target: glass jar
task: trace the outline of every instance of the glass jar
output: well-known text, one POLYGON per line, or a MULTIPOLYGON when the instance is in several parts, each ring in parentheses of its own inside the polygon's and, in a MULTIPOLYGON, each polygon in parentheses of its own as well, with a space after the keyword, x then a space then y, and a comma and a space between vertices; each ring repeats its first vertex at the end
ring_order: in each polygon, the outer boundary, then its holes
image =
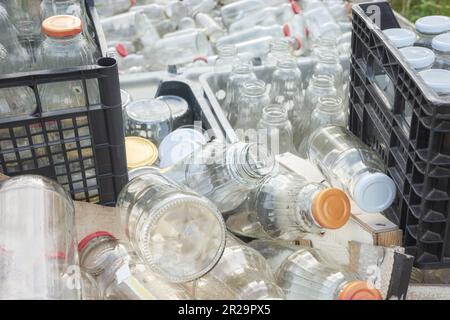
POLYGON ((284 25, 262 26, 257 25, 247 30, 243 30, 239 32, 233 33, 220 38, 217 42, 217 46, 225 44, 235 44, 268 36, 274 38, 281 38, 290 35, 289 26, 284 25))
POLYGON ((438 95, 445 98, 450 96, 450 70, 434 69, 426 70, 419 73, 424 82, 438 95))
POLYGON ((312 57, 317 59, 319 55, 320 52, 327 52, 334 55, 339 56, 339 52, 336 41, 336 38, 331 38, 327 36, 322 36, 321 38, 316 41, 312 43, 311 50, 311 55, 312 57))
POLYGON ((95 5, 96 9, 98 10, 98 14, 102 17, 108 17, 112 16, 128 11, 132 6, 136 4, 136 0, 96 0, 95 5))
POLYGON ((195 152, 185 159, 179 162, 165 173, 170 177, 183 177, 179 181, 212 201, 222 213, 230 212, 240 206, 245 200, 250 192, 256 188, 259 184, 275 167, 275 163, 274 158, 270 155, 261 147, 259 147, 255 144, 248 144, 240 142, 228 145, 221 141, 215 140, 203 146, 198 152, 195 152))
POLYGON ((434 69, 443 69, 450 70, 450 33, 446 33, 435 37, 432 41, 432 45, 436 58, 435 62, 433 66, 434 69))
POLYGON ((422 47, 408 47, 400 49, 400 51, 403 57, 410 66, 414 69, 419 72, 425 70, 431 69, 431 68, 435 61, 435 56, 434 52, 430 49, 422 47))
POLYGON ((402 28, 393 28, 389 29, 383 30, 383 32, 394 45, 396 47, 400 49, 401 48, 413 46, 417 39, 417 35, 412 31, 408 29, 402 28))
POLYGON ((445 16, 426 16, 428 17, 423 17, 417 20, 415 24, 416 30, 418 34, 418 39, 415 45, 418 46, 425 47, 431 49, 432 47, 432 39, 436 36, 443 33, 450 31, 450 18, 445 16))
POLYGON ((0 184, 0 299, 31 299, 68 300, 81 299, 81 285, 76 240, 74 206, 71 198, 62 187, 52 180, 40 176, 30 175, 23 175, 6 180, 0 184))
POLYGON ((250 132, 251 130, 256 131, 257 125, 262 116, 262 112, 263 108, 270 105, 270 98, 266 91, 266 85, 264 81, 260 80, 248 80, 243 84, 242 95, 239 99, 238 108, 238 113, 234 129, 239 130, 238 135, 240 134, 242 139, 249 139, 254 142, 252 135, 256 132, 250 132))
MULTIPOLYGON (((92 48, 85 39, 81 33, 82 29, 82 22, 77 16, 54 16, 47 19, 42 23, 43 32, 46 34, 46 38, 42 44, 41 49, 39 67, 44 70, 58 69, 91 65, 95 64, 94 55, 92 48)), ((87 103, 83 86, 82 81, 66 81, 64 82, 52 83, 40 85, 39 87, 43 111, 50 111, 81 107, 85 107, 87 103)), ((99 101, 98 80, 87 80, 89 104, 93 104, 99 101)))
POLYGON ((126 136, 138 136, 150 140, 158 146, 164 138, 173 130, 172 112, 168 105, 163 101, 155 99, 142 99, 140 100, 132 101, 126 109, 126 136))
POLYGON ((223 29, 210 15, 203 13, 199 13, 195 15, 195 18, 196 24, 200 26, 201 28, 205 28, 208 36, 211 42, 215 43, 221 38, 225 35, 225 31, 223 29))
POLYGON ((306 248, 299 249, 282 243, 266 240, 260 240, 251 244, 251 246, 258 249, 273 266, 279 265, 275 276, 277 284, 283 289, 288 300, 382 300, 382 296, 379 290, 367 281, 363 281, 355 274, 348 271, 343 267, 339 268, 338 264, 324 257, 318 249, 306 248))
POLYGON ((119 195, 117 203, 120 213, 120 221, 133 248, 146 265, 157 274, 172 282, 188 282, 200 277, 213 268, 221 256, 225 245, 225 224, 219 211, 210 201, 183 187, 178 185, 173 181, 161 175, 156 167, 153 173, 148 173, 135 178, 125 186, 119 195))
POLYGON ((270 50, 270 45, 273 38, 269 36, 266 36, 238 43, 237 42, 236 46, 239 55, 241 54, 245 54, 251 59, 256 58, 260 58, 264 60, 270 50))
POLYGON ((229 45, 221 45, 217 46, 217 50, 218 56, 217 60, 215 61, 214 72, 218 73, 223 72, 231 72, 232 70, 232 66, 238 63, 239 63, 239 59, 237 55, 237 50, 236 46, 232 44, 227 44, 229 45))
POLYGON ((385 174, 385 166, 383 162, 375 152, 370 149, 348 130, 342 127, 331 125, 319 128, 312 133, 309 139, 307 152, 309 160, 318 166, 331 185, 345 190, 352 198, 361 209, 369 213, 374 213, 381 212, 390 207, 394 200, 396 195, 396 187, 392 179, 385 174))
POLYGON ((293 48, 291 44, 287 38, 277 38, 272 40, 270 47, 270 51, 267 56, 266 60, 265 65, 270 66, 277 66, 279 61, 286 60, 293 57, 293 48))
POLYGON ((248 203, 249 221, 258 221, 266 235, 272 238, 282 238, 286 240, 295 240, 305 233, 320 233, 327 229, 338 229, 345 225, 350 217, 350 201, 344 192, 335 188, 328 188, 324 185, 319 183, 310 183, 304 177, 290 172, 281 171, 266 178, 257 191, 253 192, 248 203))
POLYGON ((270 153, 275 156, 276 155, 294 151, 292 126, 288 116, 288 112, 285 107, 278 105, 271 105, 264 108, 263 111, 262 117, 258 124, 258 144, 265 146, 270 153))
POLYGON ((223 112, 229 121, 232 127, 235 127, 238 117, 238 107, 243 93, 244 85, 247 81, 253 80, 257 80, 256 76, 253 71, 253 67, 251 63, 247 62, 240 62, 232 67, 232 74, 228 77, 226 87, 226 94, 225 101, 222 107, 223 112))
POLYGON ((184 99, 178 96, 170 95, 159 96, 156 100, 161 101, 167 104, 170 109, 172 117, 172 121, 173 125, 172 127, 172 131, 184 126, 191 125, 194 123, 194 116, 192 111, 189 106, 188 102, 184 99))
POLYGON ((339 55, 332 52, 324 51, 326 50, 321 49, 317 54, 318 63, 315 66, 313 70, 313 74, 320 75, 326 75, 334 77, 334 85, 338 92, 343 94, 347 86, 344 83, 344 71, 342 66, 340 62, 339 55))
POLYGON ((241 242, 229 233, 227 239, 227 244, 222 257, 219 261, 215 268, 202 278, 198 279, 194 285, 194 295, 197 300, 220 300, 224 299, 231 300, 280 300, 285 298, 283 292, 276 284, 269 266, 263 256, 255 250, 241 242))
POLYGON ((79 244, 78 248, 80 256, 80 265, 89 275, 93 277, 104 299, 111 300, 190 300, 192 298, 181 285, 169 283, 158 277, 149 270, 139 261, 138 257, 134 257, 128 253, 128 250, 112 235, 106 232, 96 232, 85 237, 79 244))

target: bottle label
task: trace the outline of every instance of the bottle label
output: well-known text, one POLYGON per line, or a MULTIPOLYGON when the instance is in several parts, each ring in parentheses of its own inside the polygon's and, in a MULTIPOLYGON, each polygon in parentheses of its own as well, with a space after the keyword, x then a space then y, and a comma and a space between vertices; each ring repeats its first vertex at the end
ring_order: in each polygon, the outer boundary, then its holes
POLYGON ((118 284, 120 284, 126 280, 131 277, 131 272, 129 268, 128 264, 125 264, 119 268, 116 273, 116 280, 118 284))

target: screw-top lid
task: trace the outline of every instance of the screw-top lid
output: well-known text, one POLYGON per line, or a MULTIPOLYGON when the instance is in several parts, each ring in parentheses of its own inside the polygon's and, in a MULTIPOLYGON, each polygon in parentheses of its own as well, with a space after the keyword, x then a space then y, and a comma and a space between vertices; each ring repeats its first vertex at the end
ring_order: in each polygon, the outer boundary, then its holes
POLYGON ((415 24, 417 31, 427 34, 437 34, 445 32, 450 31, 450 17, 444 16, 434 15, 436 16, 429 16, 418 19, 415 24))
POLYGON ((421 47, 408 47, 400 49, 400 51, 405 59, 411 66, 412 68, 417 69, 422 69, 430 66, 434 63, 435 59, 435 55, 433 51, 427 48, 421 47))
POLYGON ((353 281, 347 284, 344 288, 339 295, 339 300, 383 300, 382 296, 379 290, 370 286, 366 281, 356 280, 358 281, 353 281))
POLYGON ((384 33, 397 48, 401 48, 406 47, 413 46, 416 40, 416 34, 412 31, 407 29, 401 28, 390 28, 392 29, 387 29, 383 31, 384 33))
POLYGON ((351 214, 351 207, 349 199, 345 193, 341 190, 336 188, 328 188, 319 192, 313 200, 312 209, 313 216, 316 222, 322 227, 328 229, 338 229, 345 225, 349 219, 351 214))
POLYGON ((438 94, 450 94, 450 71, 441 69, 432 69, 430 70, 426 70, 418 73, 422 78, 426 84, 438 94))
POLYGON ((444 33, 433 38, 432 42, 432 46, 435 50, 443 52, 450 52, 450 33, 444 33))
POLYGON ((158 157, 158 150, 156 146, 150 141, 146 139, 139 137, 126 137, 125 140, 126 151, 127 163, 128 169, 132 169, 145 166, 149 166, 153 165, 156 161, 158 157))
POLYGON ((385 174, 377 172, 378 173, 366 173, 356 183, 353 193, 353 197, 359 207, 363 210, 369 213, 376 213, 381 212, 390 207, 396 196, 396 188, 392 179, 385 174))
POLYGON ((125 45, 121 43, 117 43, 119 44, 116 44, 115 48, 117 53, 122 57, 127 57, 129 55, 128 51, 125 46, 125 45))
POLYGON ((48 18, 43 21, 42 25, 42 29, 45 34, 50 37, 62 38, 63 37, 74 36, 82 32, 82 23, 81 19, 75 16, 67 15, 59 15, 53 16, 48 18))

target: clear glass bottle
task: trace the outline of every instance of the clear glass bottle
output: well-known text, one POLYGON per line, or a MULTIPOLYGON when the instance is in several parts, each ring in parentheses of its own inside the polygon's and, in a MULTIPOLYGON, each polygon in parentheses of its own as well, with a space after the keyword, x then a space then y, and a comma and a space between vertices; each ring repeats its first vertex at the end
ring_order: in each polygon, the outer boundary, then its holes
POLYGON ((312 57, 317 59, 320 52, 322 51, 331 53, 336 55, 339 56, 339 51, 337 47, 336 38, 334 38, 326 36, 322 36, 321 38, 311 44, 311 55, 312 57))
POLYGON ((424 47, 420 47, 410 47, 400 48, 400 52, 407 63, 414 69, 419 72, 425 70, 432 69, 431 68, 435 62, 436 57, 434 52, 430 49, 424 47))
MULTIPOLYGON (((82 29, 82 22, 77 16, 54 16, 47 19, 42 23, 42 28, 46 38, 42 44, 40 56, 39 67, 44 70, 51 69, 58 69, 90 65, 95 64, 94 55, 91 48, 81 33, 82 29)), ((64 82, 45 84, 39 87, 43 111, 49 111, 87 106, 82 81, 70 81, 64 82)), ((88 95, 90 103, 94 103, 99 100, 98 83, 96 80, 87 81, 88 91, 88 95)))
POLYGON ((226 94, 225 101, 222 107, 222 109, 225 115, 230 122, 230 124, 234 127, 237 121, 238 117, 238 107, 240 100, 242 96, 242 92, 244 87, 244 83, 250 80, 257 80, 256 76, 253 71, 253 67, 251 63, 247 62, 240 62, 232 67, 232 74, 228 77, 226 87, 226 94))
MULTIPOLYGON (((242 138, 244 139, 252 134, 251 132, 245 132, 249 130, 256 130, 258 123, 262 116, 262 112, 263 108, 270 105, 270 98, 267 93, 265 81, 259 80, 249 80, 244 83, 241 97, 239 98, 237 118, 235 128, 240 130, 243 135, 242 138)), ((256 140, 250 140, 254 142, 256 140)))
POLYGON ((218 39, 222 38, 225 34, 225 32, 221 26, 209 15, 204 13, 199 13, 194 16, 196 17, 195 18, 196 24, 200 26, 201 28, 205 28, 208 36, 211 42, 216 43, 218 39))
POLYGON ((263 37, 238 43, 236 45, 237 50, 239 55, 246 54, 250 59, 255 58, 260 58, 264 60, 270 50, 270 45, 273 38, 269 36, 263 37))
POLYGON ((317 165, 332 186, 341 188, 347 192, 361 209, 369 213, 374 213, 381 212, 390 207, 394 200, 396 195, 396 187, 392 179, 385 174, 385 166, 383 162, 375 152, 370 149, 359 139, 346 129, 338 126, 331 125, 319 128, 312 133, 309 139, 307 152, 309 160, 317 165))
POLYGON ((200 277, 213 268, 221 256, 225 245, 225 225, 221 214, 211 202, 186 188, 181 186, 164 176, 155 168, 153 173, 149 172, 135 178, 125 186, 119 195, 117 203, 120 213, 121 224, 134 250, 146 265, 158 275, 171 282, 188 282, 200 277))
POLYGON ((223 72, 231 72, 232 70, 232 66, 238 63, 239 59, 237 55, 237 49, 235 45, 231 44, 229 45, 221 45, 217 46, 217 50, 218 56, 217 60, 215 61, 214 72, 218 73, 223 72))
POLYGON ((74 209, 73 201, 63 188, 51 179, 33 175, 22 175, 3 181, 0 186, 0 299, 68 300, 81 299, 81 287, 78 258, 76 247, 76 235, 74 209))
POLYGON ((417 39, 417 36, 414 31, 408 29, 402 28, 391 28, 389 29, 383 30, 383 32, 394 45, 396 47, 400 49, 401 48, 413 46, 417 39))
POLYGON ((287 38, 277 38, 272 40, 270 48, 270 52, 268 54, 266 58, 265 65, 268 66, 277 66, 279 61, 282 61, 293 57, 293 48, 291 44, 287 38))
POLYGON ((418 34, 418 39, 415 44, 415 46, 419 46, 424 47, 431 49, 432 47, 432 39, 436 36, 446 32, 450 31, 450 18, 446 16, 426 16, 428 17, 423 17, 417 20, 415 24, 416 30, 418 34))
POLYGON ((435 37, 432 41, 432 47, 434 51, 436 58, 435 62, 433 66, 434 69, 443 69, 450 70, 450 33, 446 33, 435 37))
POLYGON ((262 117, 258 124, 258 143, 265 146, 270 153, 275 156, 276 155, 288 152, 294 152, 295 150, 293 143, 293 134, 292 125, 288 117, 288 110, 284 107, 280 105, 271 105, 264 108, 262 113, 262 117))
POLYGON ((320 233, 327 229, 338 229, 345 225, 350 217, 350 202, 347 196, 342 190, 335 188, 329 188, 322 184, 309 182, 303 177, 294 173, 282 170, 266 178, 259 188, 251 194, 248 204, 249 220, 259 222, 265 235, 272 238, 282 238, 286 240, 296 240, 304 233, 320 233))
POLYGON ((242 0, 223 6, 221 9, 221 14, 223 22, 227 27, 233 23, 233 22, 238 20, 244 18, 246 14, 255 10, 261 9, 265 7, 264 1, 258 0, 242 0))
POLYGON ((322 126, 329 125, 334 125, 338 126, 347 127, 348 121, 348 114, 344 108, 342 99, 339 97, 335 97, 329 96, 327 97, 320 97, 316 107, 313 111, 311 115, 311 119, 307 128, 305 128, 305 133, 303 139, 299 142, 298 149, 299 154, 304 158, 306 158, 308 139, 311 133, 318 128, 322 126))
POLYGON ((311 10, 305 11, 304 13, 309 32, 309 35, 313 42, 319 40, 320 38, 325 36, 336 39, 341 35, 341 30, 339 24, 337 24, 334 18, 330 13, 327 8, 323 7, 318 7, 311 10))
POLYGON ((278 25, 272 26, 255 26, 246 30, 245 30, 231 34, 225 36, 220 38, 217 42, 217 46, 225 44, 235 44, 268 36, 275 38, 281 38, 290 35, 289 27, 278 25))
POLYGON ((432 70, 427 70, 419 72, 419 74, 426 84, 438 95, 445 98, 450 97, 450 71, 441 69, 430 69, 432 70))
POLYGON ((276 165, 273 157, 267 153, 265 149, 255 144, 248 144, 240 142, 229 144, 218 140, 214 140, 189 156, 172 167, 166 174, 182 183, 211 200, 218 208, 223 213, 229 212, 240 206, 245 200, 250 192, 255 189, 264 178, 273 171, 276 165))
POLYGON ((191 300, 192 298, 181 285, 169 283, 157 276, 145 267, 139 260, 139 258, 129 254, 127 248, 123 245, 112 235, 106 232, 96 232, 85 237, 79 244, 78 249, 80 257, 80 265, 89 275, 93 277, 101 293, 101 297, 108 300, 191 300))
POLYGON ((326 258, 317 249, 309 248, 297 248, 278 242, 267 240, 259 240, 249 244, 258 250, 277 270, 275 275, 277 283, 284 291, 288 300, 382 300, 382 296, 379 290, 367 281, 362 281, 358 276, 326 258))
POLYGON ((0 6, 0 30, 2 30, 2 33, 0 35, 0 41, 3 45, 9 49, 10 49, 10 45, 14 45, 18 44, 20 45, 17 40, 18 32, 11 20, 9 15, 8 12, 5 7, 3 7, 1 3, 0 6))
POLYGON ((335 54, 335 53, 323 50, 319 50, 317 57, 318 61, 313 70, 313 74, 320 75, 326 75, 333 76, 334 80, 334 84, 336 89, 343 94, 346 88, 346 84, 344 84, 344 71, 340 61, 339 55, 335 54))
POLYGON ((128 11, 132 6, 136 4, 136 0, 96 0, 95 2, 95 6, 97 10, 99 15, 104 18, 112 16, 128 11))
POLYGON ((224 299, 229 300, 280 300, 285 298, 283 292, 276 284, 269 266, 267 262, 262 255, 252 248, 244 244, 229 233, 227 239, 227 244, 222 257, 214 269, 194 283, 194 295, 197 300, 220 300, 224 299))

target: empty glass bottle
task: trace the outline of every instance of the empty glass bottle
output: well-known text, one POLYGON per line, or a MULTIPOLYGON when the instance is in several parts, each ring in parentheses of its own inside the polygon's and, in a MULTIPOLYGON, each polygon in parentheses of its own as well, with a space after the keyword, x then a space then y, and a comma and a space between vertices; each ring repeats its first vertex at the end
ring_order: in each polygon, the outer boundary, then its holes
POLYGON ((234 210, 242 204, 250 192, 255 189, 266 176, 271 173, 275 166, 274 158, 266 152, 263 147, 259 147, 255 144, 248 144, 240 142, 228 145, 222 141, 214 140, 192 154, 184 160, 173 166, 166 174, 170 177, 181 177, 181 182, 211 200, 218 208, 223 213, 234 210))
POLYGON ((181 285, 168 283, 154 274, 141 263, 138 258, 129 254, 127 249, 112 235, 106 232, 96 232, 85 237, 79 244, 78 249, 80 256, 80 265, 89 275, 93 277, 101 293, 101 297, 105 299, 112 300, 118 299, 125 300, 184 300, 192 298, 181 285))
POLYGON ((256 10, 260 10, 266 7, 272 5, 280 4, 284 2, 284 0, 271 0, 267 1, 257 0, 242 0, 223 6, 221 9, 221 15, 223 22, 228 28, 231 24, 235 21, 245 18, 247 14, 255 11, 256 10))
POLYGON ((347 192, 361 209, 370 213, 382 212, 388 208, 394 200, 396 195, 396 188, 393 180, 384 173, 385 167, 383 162, 375 152, 370 149, 348 130, 342 127, 332 125, 319 128, 313 132, 309 138, 307 151, 309 159, 319 167, 331 185, 341 188, 347 192))
POLYGON ((270 153, 275 156, 276 155, 288 152, 294 152, 292 125, 288 117, 288 112, 285 107, 278 105, 271 105, 263 109, 262 117, 258 124, 258 143, 265 146, 270 153))
POLYGON ((262 26, 258 25, 248 29, 221 37, 217 42, 217 46, 225 44, 235 44, 268 36, 275 38, 280 38, 291 35, 290 34, 289 26, 284 25, 262 26))
POLYGON ((264 81, 260 80, 249 80, 244 83, 241 97, 239 99, 237 119, 234 129, 240 129, 243 138, 250 137, 251 141, 256 141, 251 139, 252 132, 248 132, 251 130, 256 130, 258 123, 262 116, 262 109, 270 104, 270 98, 266 91, 266 85, 264 81))
POLYGON ((418 39, 414 45, 424 47, 431 49, 432 47, 432 39, 436 36, 446 32, 450 31, 450 18, 446 16, 426 16, 428 17, 423 17, 417 20, 415 24, 416 30, 418 34, 418 39))
POLYGON ((131 8, 132 6, 136 4, 136 0, 96 0, 95 5, 97 9, 100 16, 103 17, 108 17, 116 15, 125 12, 131 8))
POLYGON ((265 65, 270 66, 277 66, 279 61, 282 61, 293 57, 292 53, 293 49, 291 44, 287 38, 276 38, 271 41, 270 51, 267 56, 266 60, 265 65))
POLYGON ((438 69, 445 69, 450 70, 450 33, 446 33, 435 37, 432 41, 432 45, 436 58, 433 68, 438 69))
MULTIPOLYGON (((82 29, 82 22, 78 17, 63 15, 48 18, 42 24, 42 28, 46 38, 42 44, 41 49, 39 67, 44 70, 49 69, 57 69, 90 65, 94 64, 94 54, 91 48, 81 33, 82 29)), ((82 107, 86 106, 85 92, 81 81, 69 81, 64 82, 45 84, 40 86, 42 107, 44 111, 82 107)), ((96 80, 87 81, 89 102, 93 103, 99 100, 98 83, 96 80)))
POLYGON ((322 36, 321 38, 311 44, 311 56, 317 59, 318 56, 320 51, 328 52, 335 55, 339 56, 339 51, 337 47, 336 38, 334 38, 327 36, 322 36))
POLYGON ((231 72, 232 70, 232 66, 238 63, 239 59, 237 55, 237 49, 235 45, 231 44, 227 45, 221 45, 217 46, 218 57, 216 61, 215 62, 214 71, 218 73, 223 72, 231 72))
POLYGON ((274 267, 281 262, 281 265, 277 269, 275 277, 277 283, 284 291, 288 300, 382 300, 382 296, 379 290, 367 281, 363 281, 355 274, 348 271, 343 267, 339 268, 336 263, 334 263, 322 256, 320 250, 309 248, 297 248, 277 242, 265 240, 261 240, 251 244, 252 247, 257 248, 274 267))
POLYGON ((232 74, 228 77, 226 87, 226 99, 222 107, 223 112, 230 122, 230 124, 234 127, 237 121, 238 117, 238 106, 243 93, 244 83, 250 80, 256 80, 256 76, 253 71, 253 67, 251 63, 247 62, 240 62, 232 66, 232 74))
POLYGON ((436 57, 434 52, 430 49, 424 47, 420 47, 416 46, 417 47, 409 47, 401 48, 400 51, 403 57, 410 66, 412 68, 419 72, 422 71, 427 70, 431 68, 435 62, 436 57))
POLYGON ((382 31, 394 45, 398 48, 413 46, 416 41, 417 37, 417 36, 414 31, 408 29, 402 28, 392 28, 388 29, 382 31))
POLYGON ((333 75, 321 74, 313 74, 305 91, 305 97, 304 106, 303 117, 309 121, 312 111, 316 108, 318 101, 319 97, 335 96, 339 96, 338 92, 335 86, 335 81, 333 75))
POLYGON ((317 56, 318 62, 313 69, 313 73, 317 75, 328 75, 333 77, 334 81, 334 85, 338 92, 343 94, 346 88, 346 84, 344 84, 344 71, 342 66, 340 63, 339 55, 332 52, 320 49, 317 56))
POLYGON ((76 247, 76 237, 74 208, 72 200, 62 187, 52 180, 44 177, 32 175, 21 175, 0 183, 0 299, 27 299, 72 300, 81 298, 81 288, 78 258, 76 247))
POLYGON ((239 55, 245 53, 248 57, 253 58, 258 58, 265 59, 270 50, 270 45, 273 38, 269 36, 259 38, 237 43, 236 46, 239 55))
POLYGON ((350 201, 344 192, 335 188, 328 188, 324 185, 319 183, 310 183, 302 176, 286 171, 281 171, 266 178, 259 188, 251 194, 248 204, 249 221, 258 221, 266 235, 273 238, 280 238, 292 240, 298 239, 304 233, 320 233, 325 229, 338 229, 345 225, 350 217, 350 201))
POLYGON ((216 43, 218 39, 222 38, 225 34, 225 32, 221 26, 209 15, 204 13, 199 13, 195 15, 195 20, 197 25, 201 27, 206 29, 206 32, 211 42, 216 43))
POLYGON ((166 178, 155 168, 153 173, 150 172, 137 177, 127 184, 118 197, 117 206, 120 210, 120 221, 133 248, 146 265, 157 274, 172 282, 188 282, 200 277, 212 269, 221 256, 225 245, 225 226, 222 216, 215 206, 208 200, 166 178))
POLYGON ((264 257, 255 250, 240 241, 230 234, 228 234, 226 247, 222 256, 215 268, 206 275, 195 282, 195 298, 200 300, 211 299, 219 300, 223 299, 232 300, 277 300, 284 299, 283 291, 276 285, 270 267, 264 257))

